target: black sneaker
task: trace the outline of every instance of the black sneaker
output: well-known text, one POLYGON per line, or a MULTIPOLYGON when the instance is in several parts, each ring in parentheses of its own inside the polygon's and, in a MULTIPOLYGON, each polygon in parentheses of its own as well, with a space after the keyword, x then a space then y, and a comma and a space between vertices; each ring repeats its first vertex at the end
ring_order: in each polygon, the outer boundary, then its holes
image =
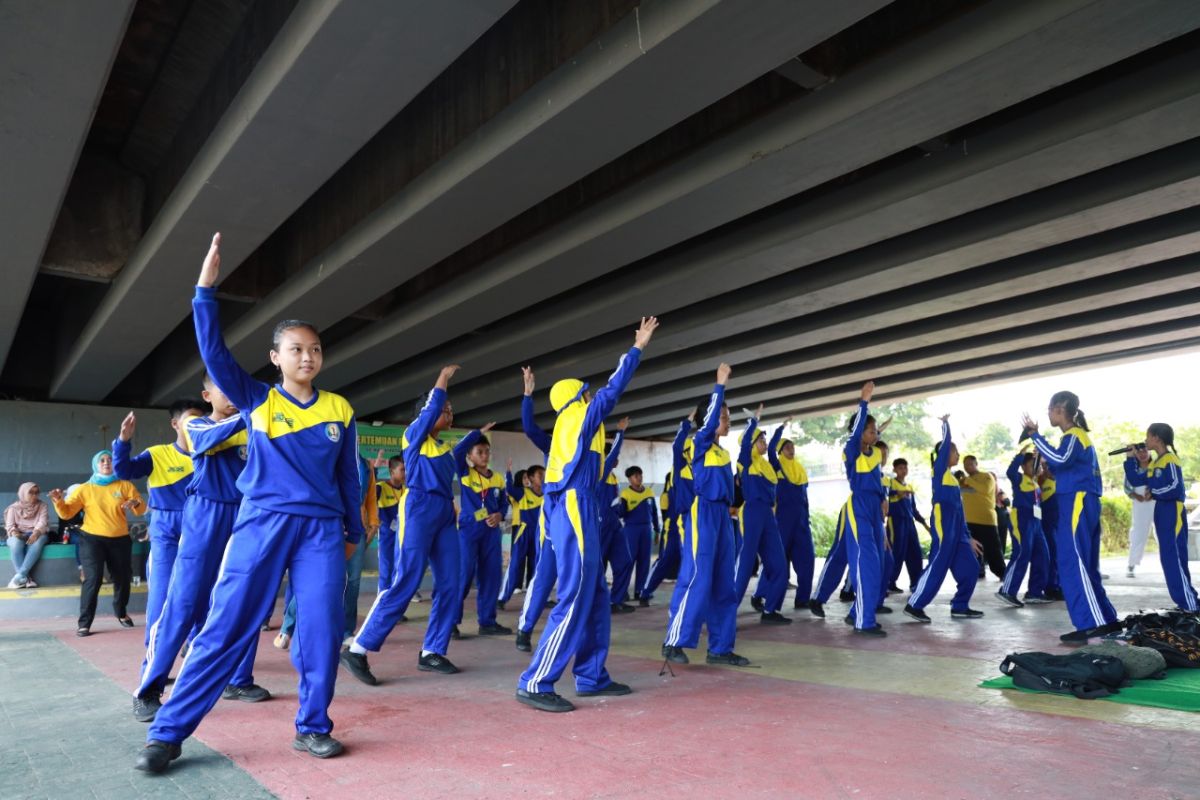
POLYGON ((646 597, 640 597, 638 600, 639 607, 646 608, 650 607, 650 598, 646 597))
POLYGON ((856 596, 855 592, 851 591, 841 590, 839 593, 839 600, 843 602, 852 602, 855 600, 856 596))
POLYGON ((632 613, 636 610, 634 606, 624 603, 620 603, 616 604, 611 604, 611 614, 621 614, 632 613))
POLYGON ((632 690, 630 686, 613 681, 602 689, 590 691, 576 691, 576 697, 621 696, 631 694, 632 690))
POLYGON ((1052 601, 1061 601, 1066 600, 1061 588, 1055 588, 1053 589, 1046 589, 1044 593, 1046 597, 1052 601))
POLYGON ((951 610, 951 618, 972 619, 976 619, 984 617, 984 612, 983 612, 969 608, 962 610, 951 610))
POLYGON ((887 594, 902 594, 903 590, 894 583, 887 586, 887 594))
POLYGON ((516 699, 521 703, 536 709, 553 713, 559 713, 573 711, 575 707, 567 700, 554 692, 529 692, 519 688, 516 692, 516 699))
POLYGON ((751 605, 754 610, 763 614, 765 605, 764 603, 764 599, 761 597, 752 596, 751 601, 751 605))
POLYGON ((370 670, 367 655, 355 653, 346 647, 341 650, 339 658, 340 663, 348 669, 354 677, 365 684, 372 686, 378 685, 378 680, 370 670))
POLYGON ((1008 594, 999 591, 994 594, 998 598, 1004 603, 1013 608, 1022 608, 1025 604, 1014 595, 1008 594))
POLYGON ((434 653, 419 656, 418 669, 421 671, 437 672, 443 674, 455 674, 461 671, 444 656, 434 653))
POLYGON ((305 751, 317 758, 330 758, 341 754, 344 748, 340 741, 327 734, 311 733, 303 734, 298 732, 293 741, 293 749, 300 751, 305 751))
POLYGON ((478 634, 482 636, 499 636, 510 635, 513 633, 512 629, 495 623, 485 626, 479 626, 478 630, 478 634))
POLYGON ((664 645, 662 652, 663 656, 668 662, 676 664, 688 664, 689 660, 687 655, 681 647, 664 645))
POLYGON ((893 613, 893 608, 880 604, 876 609, 876 614, 889 614, 893 613))
POLYGON ((886 637, 887 635, 886 631, 877 623, 872 628, 854 629, 855 634, 880 638, 886 637))
POLYGON ((907 616, 921 623, 931 623, 931 618, 921 609, 914 608, 911 604, 906 604, 902 612, 907 616))
POLYGON ((551 609, 556 607, 558 601, 555 599, 547 600, 544 607, 547 609, 551 609))
POLYGON ((461 633, 459 628, 456 624, 452 629, 450 636, 451 640, 459 640, 462 638, 461 633))
POLYGON ((503 601, 497 601, 496 607, 498 611, 506 611, 506 603, 503 601))
POLYGON ((134 697, 132 707, 135 720, 146 723, 152 722, 162 705, 160 694, 149 694, 147 695, 134 697))
POLYGON ((846 625, 853 626, 855 625, 855 621, 853 613, 848 613, 844 618, 844 622, 846 625))
POLYGON ((706 663, 712 665, 723 665, 739 667, 750 666, 750 660, 731 651, 726 653, 715 653, 708 651, 706 655, 706 663))
POLYGON ((532 648, 531 643, 531 632, 527 632, 518 630, 516 634, 515 646, 518 651, 525 652, 531 652, 532 648))
POLYGON ((180 757, 181 753, 181 745, 154 740, 150 740, 139 753, 134 766, 136 770, 155 773, 161 773, 166 770, 170 762, 180 757))
POLYGON ((1032 596, 1027 593, 1022 598, 1024 604, 1035 605, 1048 604, 1054 601, 1050 598, 1045 596, 1032 596))
POLYGON ((815 616, 821 618, 825 618, 825 613, 823 603, 816 599, 809 600, 808 607, 809 611, 815 616))
POLYGON ((1060 636, 1060 641, 1064 643, 1086 643, 1088 639, 1105 635, 1123 630, 1124 626, 1121 621, 1111 623, 1086 629, 1078 630, 1060 636))
POLYGON ((771 612, 767 613, 763 613, 760 618, 760 623, 766 625, 788 625, 792 624, 792 620, 784 616, 778 612, 771 612))
POLYGON ((264 688, 256 684, 251 684, 243 687, 229 685, 223 690, 222 699, 231 700, 238 700, 243 702, 254 703, 265 701, 271 698, 270 692, 264 688))

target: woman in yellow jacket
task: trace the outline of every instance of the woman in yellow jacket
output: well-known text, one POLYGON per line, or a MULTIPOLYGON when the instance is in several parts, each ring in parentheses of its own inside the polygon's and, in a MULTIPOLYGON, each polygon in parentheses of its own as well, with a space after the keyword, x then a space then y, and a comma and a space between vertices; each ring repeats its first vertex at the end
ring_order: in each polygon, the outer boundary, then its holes
POLYGON ((144 514, 147 507, 135 486, 130 481, 118 479, 113 471, 111 450, 102 450, 92 458, 92 477, 65 497, 61 489, 53 489, 49 494, 59 518, 68 519, 83 511, 84 518, 79 539, 79 551, 84 580, 81 590, 77 636, 88 636, 94 617, 105 564, 113 579, 114 614, 123 627, 131 628, 134 624, 127 611, 132 573, 132 541, 129 534, 126 513, 144 514))

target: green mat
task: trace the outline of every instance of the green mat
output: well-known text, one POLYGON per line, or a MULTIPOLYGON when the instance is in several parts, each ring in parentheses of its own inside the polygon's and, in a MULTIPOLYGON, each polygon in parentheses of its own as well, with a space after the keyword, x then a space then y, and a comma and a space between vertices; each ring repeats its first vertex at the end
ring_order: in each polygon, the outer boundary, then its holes
MULTIPOLYGON (((1160 680, 1145 679, 1134 681, 1132 686, 1120 689, 1119 693, 1098 699, 1114 702, 1195 712, 1200 712, 1200 669, 1177 668, 1167 670, 1167 678, 1160 680)), ((1015 687, 1010 676, 1002 676, 979 683, 980 688, 1005 689, 1033 693, 1046 693, 1035 690, 1015 687)))

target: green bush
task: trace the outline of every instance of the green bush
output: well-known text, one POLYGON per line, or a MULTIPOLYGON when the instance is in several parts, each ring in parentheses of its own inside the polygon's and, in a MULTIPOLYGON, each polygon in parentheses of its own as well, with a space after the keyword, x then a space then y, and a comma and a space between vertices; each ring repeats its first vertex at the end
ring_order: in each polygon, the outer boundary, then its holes
POLYGON ((818 557, 824 557, 828 552, 833 542, 836 528, 837 516, 815 510, 810 510, 810 524, 814 546, 814 551, 818 557))
POLYGON ((1101 552, 1114 554, 1128 552, 1130 544, 1129 539, 1129 529, 1131 524, 1132 500, 1124 495, 1101 496, 1101 552))

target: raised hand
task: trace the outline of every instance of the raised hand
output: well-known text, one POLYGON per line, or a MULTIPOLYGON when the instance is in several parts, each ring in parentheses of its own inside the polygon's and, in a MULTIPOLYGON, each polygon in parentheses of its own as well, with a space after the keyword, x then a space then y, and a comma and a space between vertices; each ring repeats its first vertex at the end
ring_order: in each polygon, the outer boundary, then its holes
POLYGON ((630 423, 630 417, 627 416, 618 421, 617 428, 622 432, 626 431, 630 423))
POLYGON ((725 385, 730 377, 732 370, 731 366, 728 364, 723 362, 719 364, 717 371, 717 378, 716 383, 720 385, 725 385))
POLYGON ((1021 420, 1022 423, 1023 431, 1033 433, 1038 431, 1038 425, 1027 412, 1023 412, 1021 420))
POLYGON ((694 407, 690 412, 687 418, 689 422, 693 424, 693 426, 695 422, 696 410, 694 407))
POLYGON ((532 396, 535 389, 535 378, 534 373, 531 367, 527 366, 522 367, 522 371, 524 386, 524 396, 532 396))
POLYGON ((213 237, 209 250, 204 260, 196 286, 208 288, 215 286, 219 277, 220 269, 220 256, 219 249, 221 241, 221 235, 218 231, 213 237))
POLYGON ((486 424, 479 429, 481 434, 485 434, 494 428, 497 423, 493 421, 486 424))
POLYGON ((943 415, 938 418, 940 422, 944 423, 948 422, 950 415, 949 413, 943 415))
POLYGON ((872 399, 873 393, 876 387, 874 381, 867 381, 863 386, 860 393, 861 400, 869 403, 872 399))
POLYGON ((48 493, 48 497, 55 502, 62 502, 64 495, 64 491, 60 488, 55 488, 48 493))
POLYGON ((660 325, 656 317, 651 316, 642 318, 641 324, 635 336, 635 347, 644 350, 650 341, 653 334, 660 325))
POLYGON ((377 468, 385 465, 387 461, 384 456, 384 451, 381 449, 377 451, 376 456, 371 463, 372 468, 377 468))
POLYGON ((893 421, 893 417, 889 417, 877 426, 878 433, 882 434, 893 421))
POLYGON ((123 420, 120 426, 118 437, 122 442, 128 442, 134 437, 136 426, 136 416, 132 410, 123 420))
POLYGON ((511 473, 513 465, 513 458, 509 457, 506 462, 506 471, 511 473))
POLYGON ((456 364, 452 364, 443 367, 441 370, 435 385, 439 389, 446 390, 450 381, 453 377, 462 367, 456 364))

